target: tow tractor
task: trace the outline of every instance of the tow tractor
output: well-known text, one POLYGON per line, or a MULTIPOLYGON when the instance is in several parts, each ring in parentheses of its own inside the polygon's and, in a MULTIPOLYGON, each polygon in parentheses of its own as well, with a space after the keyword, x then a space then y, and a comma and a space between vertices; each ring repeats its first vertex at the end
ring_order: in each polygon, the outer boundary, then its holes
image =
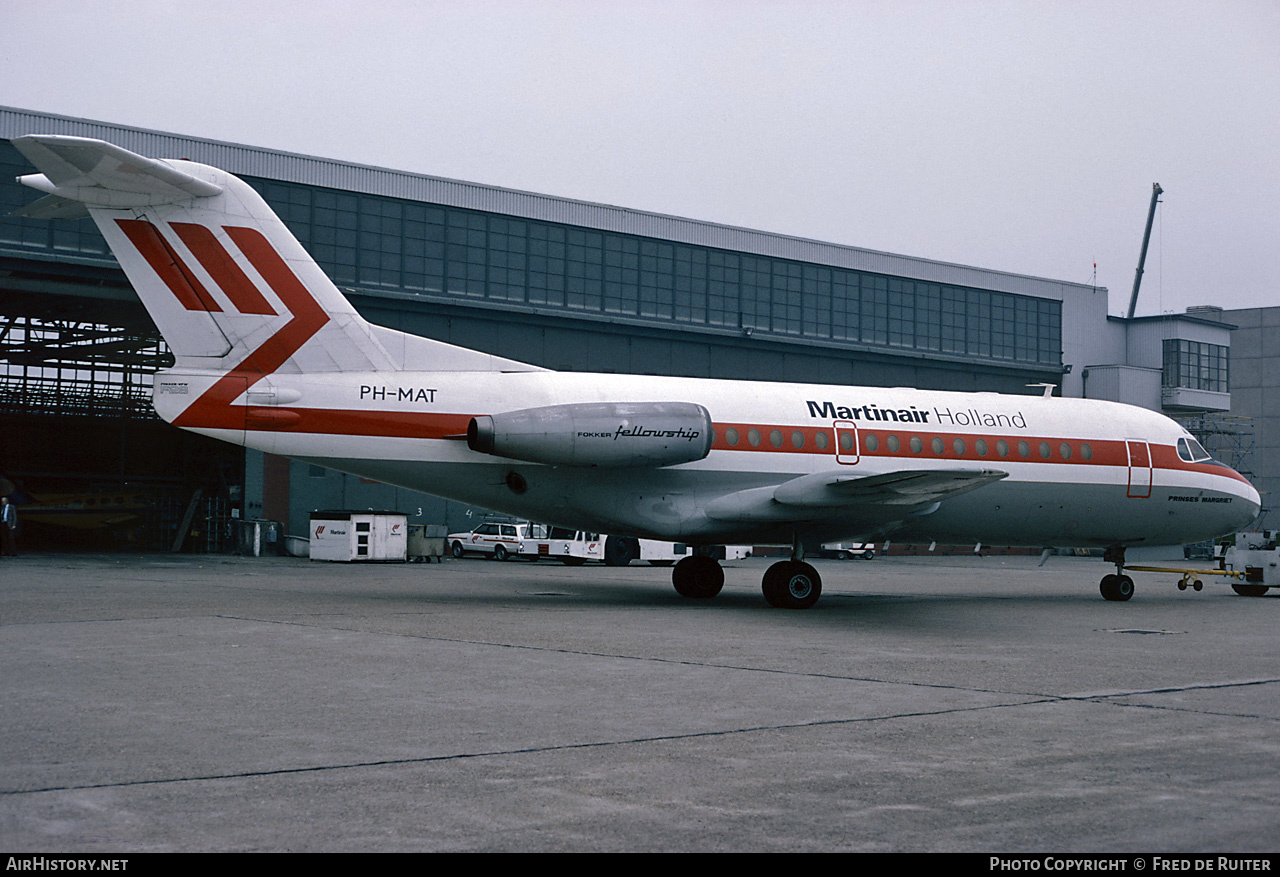
POLYGON ((1232 589, 1241 596, 1259 597, 1265 595, 1271 587, 1280 587, 1280 550, 1277 546, 1277 532, 1273 530, 1240 532, 1226 539, 1216 547, 1217 569, 1201 569, 1130 565, 1124 565, 1125 570, 1179 573, 1181 577, 1176 585, 1181 591, 1189 587, 1196 591, 1203 590, 1203 577, 1219 576, 1229 579, 1232 589))

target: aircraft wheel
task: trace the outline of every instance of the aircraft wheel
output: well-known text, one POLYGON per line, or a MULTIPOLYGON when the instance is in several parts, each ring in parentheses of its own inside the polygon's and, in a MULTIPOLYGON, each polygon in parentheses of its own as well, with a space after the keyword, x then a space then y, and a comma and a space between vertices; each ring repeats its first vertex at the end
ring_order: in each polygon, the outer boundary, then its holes
POLYGON ((457 559, 463 559, 465 552, 461 543, 455 541, 452 545, 451 552, 453 557, 457 559))
POLYGON ((1250 584, 1232 583, 1231 587, 1238 595, 1252 597, 1260 597, 1266 594, 1269 586, 1250 584))
POLYGON ((627 566, 631 561, 639 556, 639 546, 637 540, 625 537, 610 536, 606 539, 604 558, 607 566, 627 566))
POLYGON ((506 561, 508 558, 508 552, 504 545, 499 544, 495 548, 493 558, 498 561, 506 561))
POLYGON ((672 576, 674 588, 681 596, 692 599, 709 599, 715 597, 722 589, 724 582, 724 573, 718 561, 714 559, 695 555, 684 558, 675 565, 672 576))
POLYGON ((821 592, 821 581, 816 569, 809 564, 798 561, 782 561, 772 565, 766 572, 762 584, 762 588, 766 601, 775 608, 804 609, 812 607, 817 601, 821 592))
POLYGON ((1105 600, 1112 601, 1127 601, 1133 596, 1134 586, 1132 579, 1125 575, 1110 574, 1103 577, 1100 586, 1100 591, 1105 600))

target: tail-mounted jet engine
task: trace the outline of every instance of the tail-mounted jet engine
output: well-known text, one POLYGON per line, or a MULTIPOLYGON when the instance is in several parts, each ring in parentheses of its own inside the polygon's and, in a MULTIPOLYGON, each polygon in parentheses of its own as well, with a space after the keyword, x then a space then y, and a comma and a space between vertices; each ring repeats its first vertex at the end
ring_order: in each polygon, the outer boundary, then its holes
POLYGON ((566 404, 533 408, 471 418, 467 431, 467 445, 475 451, 523 461, 557 465, 609 467, 662 467, 700 460, 709 454, 713 440, 711 415, 702 405, 681 402, 601 403, 566 404))

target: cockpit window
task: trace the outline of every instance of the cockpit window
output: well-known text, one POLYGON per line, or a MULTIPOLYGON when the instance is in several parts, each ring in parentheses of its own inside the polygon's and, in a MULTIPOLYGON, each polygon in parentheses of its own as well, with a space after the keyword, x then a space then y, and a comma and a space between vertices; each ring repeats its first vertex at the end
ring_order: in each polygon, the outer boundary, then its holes
POLYGON ((1177 451, 1179 456, 1183 461, 1191 463, 1197 463, 1213 459, 1196 440, 1188 438, 1180 438, 1177 443, 1177 451))

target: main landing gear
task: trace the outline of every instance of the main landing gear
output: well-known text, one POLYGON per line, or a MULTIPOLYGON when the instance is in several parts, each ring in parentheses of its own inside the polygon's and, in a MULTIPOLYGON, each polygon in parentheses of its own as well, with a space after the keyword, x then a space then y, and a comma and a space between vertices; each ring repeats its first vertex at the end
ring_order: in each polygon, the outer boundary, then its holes
POLYGON ((798 560, 790 560, 776 563, 769 567, 763 578, 762 587, 765 598, 770 605, 776 608, 805 609, 812 607, 817 601, 821 593, 821 580, 815 568, 809 564, 798 560))
POLYGON ((1106 549, 1103 556, 1104 562, 1114 563, 1116 567, 1116 573, 1106 575, 1101 579, 1100 588, 1101 595, 1108 601, 1127 601, 1133 596, 1134 590, 1133 580, 1123 572, 1125 561, 1125 549, 1123 545, 1115 545, 1106 549))
POLYGON ((709 599, 714 597, 721 591, 724 581, 724 573, 717 559, 692 554, 682 559, 675 565, 672 575, 674 587, 681 596, 692 599, 709 599))
MULTIPOLYGON (((763 577, 762 588, 766 601, 774 608, 807 609, 816 604, 821 593, 821 579, 816 569, 799 558, 800 551, 798 543, 791 560, 781 561, 770 566, 763 577)), ((672 576, 675 589, 681 596, 692 599, 710 599, 720 592, 724 583, 724 573, 717 559, 694 555, 683 558, 675 565, 672 576)))

